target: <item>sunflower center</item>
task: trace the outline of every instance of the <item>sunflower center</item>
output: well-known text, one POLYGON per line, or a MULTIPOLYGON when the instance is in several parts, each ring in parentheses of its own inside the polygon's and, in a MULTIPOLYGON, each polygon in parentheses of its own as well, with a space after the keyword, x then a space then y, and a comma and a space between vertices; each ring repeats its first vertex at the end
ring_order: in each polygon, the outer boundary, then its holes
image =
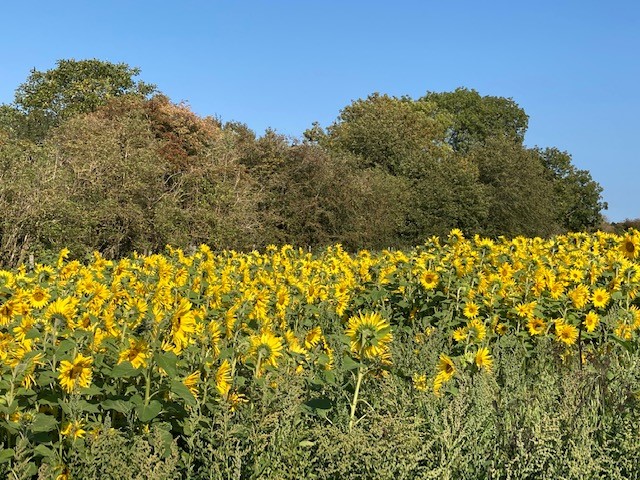
POLYGON ((77 365, 72 368, 69 374, 70 378, 74 380, 81 376, 82 372, 83 372, 83 368, 81 365, 77 365))
POLYGON ((625 245, 625 250, 629 253, 634 253, 635 251, 635 246, 633 242, 626 242, 625 245))

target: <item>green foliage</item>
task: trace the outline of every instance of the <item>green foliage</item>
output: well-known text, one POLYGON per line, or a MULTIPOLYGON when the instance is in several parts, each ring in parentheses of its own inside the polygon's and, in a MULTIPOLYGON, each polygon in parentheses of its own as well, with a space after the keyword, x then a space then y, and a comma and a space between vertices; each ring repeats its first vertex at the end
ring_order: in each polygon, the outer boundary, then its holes
POLYGON ((559 233, 562 228, 556 221, 558 214, 557 198, 554 194, 554 185, 545 174, 545 168, 533 151, 524 149, 515 143, 497 137, 488 140, 486 144, 475 149, 470 156, 479 171, 479 179, 486 189, 489 214, 483 222, 482 234, 492 237, 503 235, 510 237, 519 235, 547 237, 555 233, 559 233))
MULTIPOLYGON (((612 364, 607 371, 580 371, 577 366, 558 369, 556 352, 547 345, 541 345, 524 357, 520 347, 506 344, 497 359, 495 376, 461 377, 457 394, 440 399, 427 392, 417 392, 407 381, 395 376, 363 390, 365 414, 352 430, 345 429, 346 399, 340 400, 330 418, 309 416, 297 407, 304 398, 303 384, 279 378, 283 383, 252 409, 237 415, 220 415, 215 421, 199 419, 191 436, 187 437, 184 458, 189 460, 188 478, 239 479, 243 478, 386 479, 462 479, 495 478, 529 479, 638 478, 637 456, 640 446, 634 425, 640 418, 636 400, 629 400, 629 391, 638 387, 638 358, 631 364, 612 364), (602 374, 622 378, 603 389, 602 374)), ((426 345, 426 350, 437 349, 439 340, 434 338, 435 344, 426 345)), ((425 362, 414 355, 414 361, 425 362)))
MULTIPOLYGON (((18 109, 26 114, 27 119, 31 124, 33 119, 42 126, 39 130, 46 132, 47 128, 57 124, 62 120, 79 113, 85 113, 93 111, 113 97, 129 94, 147 96, 155 91, 155 86, 141 82, 137 82, 132 78, 139 74, 140 70, 123 63, 116 64, 95 59, 78 61, 72 60, 58 60, 55 68, 44 72, 33 69, 25 82, 18 87, 15 96, 15 104, 18 109)), ((41 135, 35 135, 30 138, 40 139, 41 135)))
POLYGON ((522 145, 528 125, 528 116, 512 99, 492 96, 481 96, 477 91, 464 88, 458 88, 453 92, 428 92, 420 101, 437 105, 438 110, 450 114, 453 120, 447 131, 447 141, 456 152, 467 153, 474 148, 485 144, 488 139, 496 137, 522 145))
POLYGON ((547 176, 551 179, 555 192, 555 198, 558 211, 558 222, 568 231, 589 230, 594 230, 600 227, 603 220, 601 211, 607 209, 607 204, 601 200, 602 187, 594 181, 588 171, 577 169, 571 162, 571 156, 566 152, 562 152, 555 148, 536 149, 547 172, 547 176))
POLYGON ((60 60, 52 70, 35 71, 17 88, 14 105, 0 105, 0 206, 4 215, 0 223, 0 262, 8 266, 27 262, 29 257, 69 247, 77 259, 97 249, 110 259, 134 252, 159 251, 167 244, 188 248, 204 242, 219 248, 246 250, 287 243, 314 248, 341 242, 348 250, 398 248, 419 244, 432 235, 444 235, 452 229, 491 236, 527 234, 543 236, 562 231, 594 230, 602 224, 602 189, 586 171, 575 168, 568 153, 553 148, 528 149, 522 145, 529 117, 512 99, 488 96, 464 88, 442 93, 429 92, 419 100, 376 93, 347 105, 326 130, 316 123, 297 142, 269 130, 259 137, 244 124, 199 117, 183 104, 175 104, 149 84, 136 80, 140 70, 125 64, 94 60, 60 60))
POLYGON ((440 158, 448 152, 444 142, 446 126, 450 116, 438 114, 433 104, 425 102, 415 102, 408 97, 398 98, 373 93, 366 100, 357 100, 342 110, 336 122, 328 128, 327 143, 334 149, 347 151, 361 157, 365 167, 375 166, 384 168, 394 175, 414 176, 423 170, 422 164, 425 159, 440 158))

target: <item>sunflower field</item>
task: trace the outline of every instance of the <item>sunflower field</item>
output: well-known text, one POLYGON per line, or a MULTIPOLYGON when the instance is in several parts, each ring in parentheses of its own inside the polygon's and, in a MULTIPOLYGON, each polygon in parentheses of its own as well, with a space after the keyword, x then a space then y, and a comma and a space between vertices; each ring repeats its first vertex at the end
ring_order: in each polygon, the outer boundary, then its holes
POLYGON ((97 253, 84 261, 70 260, 67 249, 52 261, 0 272, 0 473, 7 478, 99 479, 106 478, 408 478, 640 478, 640 356, 638 350, 640 334, 640 233, 633 230, 622 236, 607 233, 573 234, 551 238, 468 239, 455 229, 445 239, 433 238, 412 250, 346 253, 338 244, 315 254, 288 246, 270 246, 263 252, 213 251, 204 244, 188 253, 168 247, 164 254, 107 260, 97 253))

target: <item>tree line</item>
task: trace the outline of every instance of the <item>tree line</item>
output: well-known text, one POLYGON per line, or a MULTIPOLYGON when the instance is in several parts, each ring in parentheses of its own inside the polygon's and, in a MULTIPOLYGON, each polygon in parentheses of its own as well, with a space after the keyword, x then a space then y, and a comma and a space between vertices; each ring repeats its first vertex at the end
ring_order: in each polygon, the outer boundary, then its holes
POLYGON ((428 236, 445 234, 453 228, 490 237, 526 235, 546 236, 569 231, 592 230, 602 225, 602 189, 586 170, 576 169, 569 154, 554 148, 528 148, 523 144, 529 117, 512 99, 484 95, 466 88, 444 93, 428 92, 419 99, 374 94, 345 106, 332 124, 325 127, 315 123, 296 140, 269 130, 259 137, 244 124, 196 115, 187 105, 174 103, 153 85, 138 80, 139 68, 95 60, 59 60, 54 69, 32 72, 16 90, 14 103, 0 106, 0 263, 18 265, 31 254, 41 255, 67 247, 78 257, 98 250, 108 257, 161 250, 168 244, 184 248, 205 242, 215 248, 245 250, 286 243, 308 248, 340 243, 347 249, 402 247, 423 243, 428 236))

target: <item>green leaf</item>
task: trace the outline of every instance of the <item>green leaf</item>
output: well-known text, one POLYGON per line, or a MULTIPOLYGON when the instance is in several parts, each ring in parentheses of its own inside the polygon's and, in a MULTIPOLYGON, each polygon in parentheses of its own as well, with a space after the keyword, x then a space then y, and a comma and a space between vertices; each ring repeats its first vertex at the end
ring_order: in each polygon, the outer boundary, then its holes
POLYGON ((344 356, 343 359, 342 363, 342 367, 346 370, 353 370, 359 368, 363 366, 362 364, 356 361, 349 356, 344 356))
POLYGON ((41 334, 41 332, 36 328, 31 328, 27 333, 26 332, 25 339, 31 339, 40 338, 41 334))
POLYGON ((4 463, 12 459, 15 453, 13 449, 2 449, 4 450, 0 450, 0 463, 4 463))
POLYGON ((132 404, 123 400, 119 399, 116 400, 108 399, 102 402, 101 404, 103 408, 116 411, 123 414, 126 414, 132 410, 133 406, 132 404))
POLYGON ((335 384, 336 382, 336 378, 335 373, 329 370, 323 372, 322 375, 324 377, 325 383, 331 384, 335 384))
POLYGON ((157 353, 153 356, 158 367, 162 368, 166 372, 169 377, 175 377, 177 373, 176 369, 177 357, 172 351, 157 353))
POLYGON ((58 427, 58 422, 55 417, 46 414, 38 413, 35 417, 32 423, 30 428, 32 432, 47 432, 53 430, 58 427))
POLYGON ((59 345, 55 352, 56 357, 63 357, 65 354, 71 350, 76 347, 76 345, 74 341, 68 339, 64 339, 66 340, 61 341, 59 345))
POLYGON ((162 428, 158 428, 157 433, 162 443, 163 449, 162 453, 164 458, 166 458, 171 455, 171 447, 173 443, 173 437, 170 431, 162 428))
POLYGON ((233 359, 235 355, 235 349, 230 347, 225 347, 220 349, 220 352, 219 357, 224 360, 225 359, 233 359))
POLYGON ((627 350, 628 352, 633 353, 634 350, 632 342, 623 340, 613 335, 609 337, 611 338, 617 343, 627 350))
POLYGON ((47 386, 51 383, 56 381, 59 375, 59 372, 49 371, 39 372, 38 374, 36 382, 39 386, 44 387, 42 386, 47 386))
POLYGON ((79 391, 80 394, 89 396, 101 394, 102 390, 98 387, 95 385, 91 385, 88 387, 80 388, 79 391))
POLYGON ((302 410, 309 414, 317 415, 322 417, 326 417, 329 411, 333 408, 333 404, 331 400, 325 397, 318 397, 309 400, 302 405, 302 410))
POLYGON ((191 392, 185 384, 178 380, 172 380, 171 385, 171 391, 180 398, 184 400, 187 405, 192 406, 196 406, 197 402, 195 398, 191 392))
POLYGON ((34 452, 36 455, 48 458, 52 458, 55 456, 55 452, 50 448, 44 445, 40 444, 34 448, 34 452))
POLYGON ((98 413, 100 410, 98 405, 90 403, 84 400, 77 401, 77 405, 82 412, 94 413, 98 413))
POLYGON ((116 365, 109 373, 110 378, 128 378, 133 377, 140 373, 140 368, 134 368, 132 364, 128 361, 126 361, 116 365))
POLYGON ((136 409, 140 421, 146 423, 150 422, 153 419, 161 412, 162 406, 160 402, 156 400, 151 400, 148 406, 139 405, 136 409))

